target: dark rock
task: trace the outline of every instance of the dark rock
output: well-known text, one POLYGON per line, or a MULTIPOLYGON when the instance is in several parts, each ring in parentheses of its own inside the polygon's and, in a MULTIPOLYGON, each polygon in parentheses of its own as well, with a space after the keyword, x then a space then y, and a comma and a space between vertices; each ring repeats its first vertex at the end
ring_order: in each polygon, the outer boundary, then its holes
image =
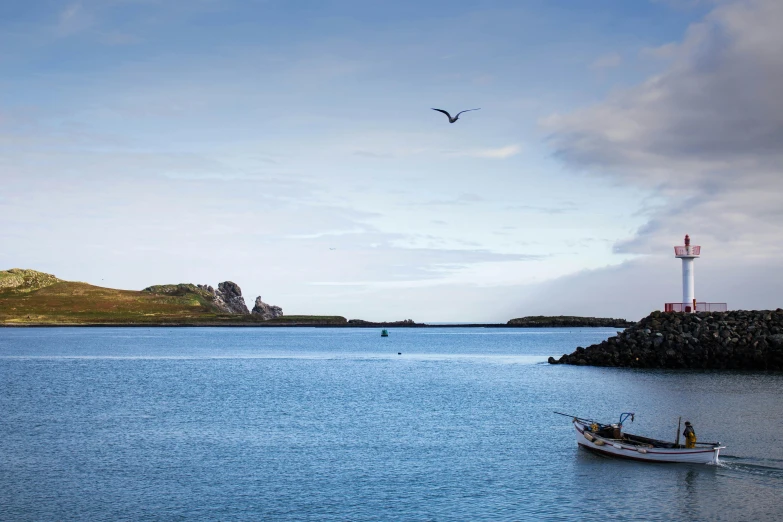
POLYGON ((777 349, 783 349, 783 334, 775 334, 766 336, 766 340, 770 347, 777 349))
POLYGON ((255 301, 255 305, 252 310, 252 314, 258 316, 264 320, 268 320, 283 316, 282 307, 271 305, 263 302, 261 296, 258 296, 255 301))
POLYGON ((242 296, 241 289, 237 284, 230 281, 219 283, 217 290, 214 291, 215 299, 214 303, 219 309, 225 313, 234 314, 242 314, 246 315, 250 313, 242 296))

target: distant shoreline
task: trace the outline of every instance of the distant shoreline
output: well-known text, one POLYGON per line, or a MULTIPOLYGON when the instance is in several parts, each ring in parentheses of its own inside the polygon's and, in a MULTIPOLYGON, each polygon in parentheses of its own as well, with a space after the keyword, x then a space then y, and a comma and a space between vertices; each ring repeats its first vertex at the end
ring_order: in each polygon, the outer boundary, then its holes
POLYGON ((527 326, 512 325, 501 323, 492 324, 482 323, 447 324, 429 324, 421 323, 406 325, 381 323, 369 325, 333 324, 322 324, 292 323, 266 323, 235 323, 231 324, 221 323, 96 323, 89 324, 69 323, 56 324, 52 323, 38 324, 0 323, 0 328, 46 328, 67 327, 110 328, 163 328, 167 327, 182 328, 191 327, 195 328, 206 327, 233 328, 241 327, 256 328, 277 328, 282 327, 305 328, 383 328, 387 329, 400 328, 408 329, 425 328, 489 328, 512 329, 532 329, 553 328, 562 329, 585 328, 626 328, 619 326, 615 327, 609 326, 563 326, 555 325, 549 326, 545 325, 527 326))
POLYGON ((216 289, 208 285, 196 285, 188 283, 149 286, 141 291, 106 288, 79 282, 64 281, 51 274, 28 269, 12 269, 0 272, 0 327, 22 328, 27 327, 268 327, 370 328, 553 328, 607 327, 621 329, 635 324, 624 319, 575 316, 528 316, 515 318, 503 323, 470 323, 435 324, 417 323, 410 318, 396 321, 371 321, 335 315, 284 315, 282 308, 264 303, 259 296, 252 311, 248 310, 239 285, 230 281, 221 282, 216 289))

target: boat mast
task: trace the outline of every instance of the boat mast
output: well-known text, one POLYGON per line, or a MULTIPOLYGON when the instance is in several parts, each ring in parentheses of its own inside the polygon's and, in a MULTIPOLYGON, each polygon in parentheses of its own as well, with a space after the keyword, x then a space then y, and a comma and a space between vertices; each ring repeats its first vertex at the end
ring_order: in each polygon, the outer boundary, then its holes
POLYGON ((678 448, 679 448, 680 444, 679 443, 680 437, 681 417, 681 415, 678 419, 678 426, 677 430, 675 447, 678 448))

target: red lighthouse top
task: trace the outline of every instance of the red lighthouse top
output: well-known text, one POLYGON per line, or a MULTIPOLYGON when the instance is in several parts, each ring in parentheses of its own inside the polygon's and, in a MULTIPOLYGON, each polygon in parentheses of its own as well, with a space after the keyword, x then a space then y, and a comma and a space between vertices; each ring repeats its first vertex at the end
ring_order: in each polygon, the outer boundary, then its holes
POLYGON ((685 243, 685 246, 675 246, 675 256, 678 257, 687 257, 685 258, 699 257, 700 253, 700 246, 695 245, 691 246, 690 237, 686 234, 684 239, 685 243))

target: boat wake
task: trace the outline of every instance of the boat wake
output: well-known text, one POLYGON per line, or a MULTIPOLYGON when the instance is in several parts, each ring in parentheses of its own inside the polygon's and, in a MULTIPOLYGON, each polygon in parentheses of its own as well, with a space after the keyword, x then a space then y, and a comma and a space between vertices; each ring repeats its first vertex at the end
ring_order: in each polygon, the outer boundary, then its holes
POLYGON ((718 466, 727 470, 762 477, 778 479, 783 481, 783 459, 760 459, 745 457, 739 457, 728 455, 721 455, 718 466))

